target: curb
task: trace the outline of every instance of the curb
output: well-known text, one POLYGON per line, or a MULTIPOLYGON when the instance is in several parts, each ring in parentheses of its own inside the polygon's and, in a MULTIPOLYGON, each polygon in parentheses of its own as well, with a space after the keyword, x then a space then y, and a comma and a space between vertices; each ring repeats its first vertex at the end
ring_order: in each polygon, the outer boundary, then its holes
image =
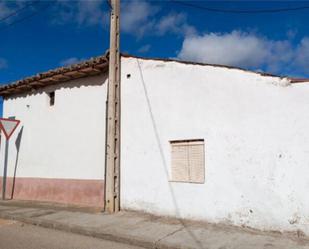
MULTIPOLYGON (((38 226, 50 229, 53 229, 66 232, 82 235, 95 238, 121 243, 129 245, 143 247, 149 249, 171 249, 173 248, 165 245, 159 245, 155 242, 151 242, 146 240, 138 239, 130 237, 119 235, 107 233, 100 233, 95 231, 95 229, 85 229, 80 226, 74 226, 68 225, 58 222, 52 221, 54 222, 36 220, 35 218, 29 218, 19 217, 15 215, 6 214, 0 213, 0 218, 19 221, 26 224, 38 226)), ((177 249, 175 246, 173 249, 177 249)))
POLYGON ((14 200, 0 200, 0 205, 3 206, 9 207, 30 208, 36 208, 51 209, 63 211, 83 212, 86 213, 102 213, 105 209, 102 207, 86 206, 82 206, 70 204, 55 203, 49 202, 30 201, 14 200))
MULTIPOLYGON (((124 220, 120 220, 121 214, 114 221, 112 217, 106 219, 98 220, 96 216, 80 216, 84 218, 79 219, 79 214, 73 214, 74 212, 67 214, 59 213, 58 210, 51 207, 47 209, 29 208, 20 208, 16 206, 7 207, 0 205, 0 218, 11 220, 15 220, 27 224, 61 231, 105 240, 150 249, 183 249, 210 248, 212 242, 206 239, 204 242, 203 238, 208 238, 208 228, 201 228, 206 230, 205 234, 199 232, 201 229, 200 223, 173 223, 174 220, 158 220, 160 225, 152 227, 156 220, 149 217, 129 215, 124 216, 124 220), (187 242, 186 237, 183 237, 183 229, 187 230, 188 226, 197 229, 198 239, 189 232, 192 239, 187 242), (132 226, 141 222, 146 221, 145 225, 137 226, 136 230, 131 231, 132 226), (95 223, 87 222, 88 219, 93 220, 95 223), (160 223, 167 225, 167 227, 162 227, 160 223), (49 218, 45 215, 53 215, 49 218), (121 227, 124 221, 125 226, 121 227), (137 221, 134 217, 138 217, 137 221)), ((277 239, 288 239, 294 241, 296 247, 288 247, 291 248, 298 248, 298 246, 309 245, 309 240, 299 238, 297 239, 286 236, 261 232, 251 231, 244 228, 237 228, 237 230, 232 230, 236 237, 240 236, 239 238, 244 239, 242 246, 249 237, 240 234, 244 232, 249 236, 267 236, 261 239, 266 239, 271 242, 277 239)), ((225 231, 226 227, 217 225, 210 228, 211 236, 217 237, 216 231, 225 231)), ((280 249, 280 241, 273 246, 280 249)), ((229 245, 224 244, 218 243, 224 247, 229 245)), ((234 236, 229 238, 232 241, 234 236)))

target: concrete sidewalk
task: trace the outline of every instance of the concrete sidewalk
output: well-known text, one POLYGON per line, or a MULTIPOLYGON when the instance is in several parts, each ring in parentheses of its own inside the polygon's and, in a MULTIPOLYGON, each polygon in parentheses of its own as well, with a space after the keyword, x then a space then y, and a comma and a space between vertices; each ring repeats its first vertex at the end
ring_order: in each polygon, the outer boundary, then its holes
POLYGON ((190 249, 196 248, 201 249, 260 249, 264 248, 287 249, 302 249, 309 248, 309 242, 308 238, 299 238, 296 236, 271 233, 265 233, 248 229, 236 228, 232 226, 220 225, 213 225, 204 223, 192 222, 175 219, 163 218, 132 212, 121 212, 114 215, 110 215, 101 213, 89 213, 72 210, 62 210, 58 208, 43 206, 45 207, 33 207, 20 205, 11 202, 0 202, 0 218, 9 219, 13 219, 27 223, 90 236, 143 247, 148 248, 159 248, 165 249, 169 248, 190 249))

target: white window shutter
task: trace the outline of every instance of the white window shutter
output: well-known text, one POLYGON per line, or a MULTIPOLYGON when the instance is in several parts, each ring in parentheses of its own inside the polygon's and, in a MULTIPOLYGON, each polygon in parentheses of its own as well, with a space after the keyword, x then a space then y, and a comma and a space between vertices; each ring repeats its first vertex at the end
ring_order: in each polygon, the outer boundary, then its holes
POLYGON ((204 183, 205 172, 204 171, 204 144, 202 143, 192 143, 188 146, 189 154, 189 170, 190 168, 189 175, 189 180, 190 182, 199 183, 204 183))
POLYGON ((189 174, 188 155, 188 149, 187 145, 176 145, 176 144, 172 146, 172 180, 175 181, 188 181, 189 179, 189 174))
POLYGON ((198 139, 200 140, 189 140, 171 141, 171 175, 172 181, 186 182, 197 183, 204 183, 205 179, 205 171, 204 166, 205 162, 204 155, 204 140, 198 139))

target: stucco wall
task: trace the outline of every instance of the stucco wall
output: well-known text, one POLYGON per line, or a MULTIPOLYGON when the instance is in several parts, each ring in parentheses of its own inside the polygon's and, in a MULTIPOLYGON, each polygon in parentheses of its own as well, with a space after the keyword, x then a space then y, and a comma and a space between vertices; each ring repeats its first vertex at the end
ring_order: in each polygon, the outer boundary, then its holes
MULTIPOLYGON (((302 230, 309 236, 309 199, 306 191, 309 187, 309 90, 309 83, 289 85, 287 81, 272 77, 267 77, 241 70, 130 58, 122 58, 121 155, 121 204, 123 208, 145 211, 150 213, 217 222, 228 222, 238 225, 244 225, 260 229, 289 231, 302 230), (187 139, 205 138, 205 184, 170 182, 170 140, 187 139)), ((16 179, 21 179, 16 189, 22 199, 34 193, 33 199, 79 203, 91 205, 102 204, 104 169, 105 133, 106 78, 101 76, 78 80, 54 87, 48 87, 37 93, 17 96, 4 101, 4 117, 15 116, 23 122, 13 136, 10 144, 8 177, 11 184, 16 164, 16 179), (55 105, 50 108, 46 92, 56 90, 55 105), (20 136, 18 158, 16 142, 20 136), (71 191, 65 195, 61 190, 71 191)), ((2 139, 1 152, 0 177, 3 172, 4 141, 2 139)))
POLYGON ((168 215, 194 219, 201 219, 213 222, 228 222, 238 225, 244 225, 260 229, 290 231, 300 229, 309 235, 309 199, 307 191, 309 187, 309 83, 288 85, 287 80, 271 77, 267 77, 245 71, 208 66, 203 66, 129 58, 122 58, 122 71, 121 186, 122 191, 121 202, 123 208, 145 211, 161 215, 168 215), (170 140, 187 139, 200 138, 205 139, 205 184, 198 184, 170 182, 170 140))
MULTIPOLYGON (((64 196, 54 199, 53 195, 63 195, 60 190, 52 187, 51 179, 58 179, 56 185, 63 184, 63 192, 68 191, 74 182, 63 182, 58 180, 72 179, 77 180, 93 180, 98 187, 104 186, 97 181, 103 181, 105 160, 105 136, 106 78, 106 74, 72 81, 59 85, 46 87, 35 93, 20 95, 9 98, 4 101, 4 117, 16 116, 16 119, 20 119, 21 123, 10 140, 8 171, 8 176, 13 178, 16 164, 16 178, 22 179, 20 189, 26 191, 30 198, 46 200, 46 196, 50 196, 47 200, 59 200, 65 202, 70 201, 64 196), (55 90, 55 105, 50 107, 48 93, 55 90), (42 179, 48 179, 45 183, 42 179), (38 195, 38 191, 43 192, 38 195)), ((83 181, 71 187, 71 195, 77 195, 80 199, 92 194, 93 188, 90 181, 83 181), (85 182, 85 189, 77 186, 85 182)), ((3 175, 4 142, 3 138, 1 149, 0 177, 3 175)), ((100 205, 103 203, 103 188, 95 193, 102 193, 100 205)), ((25 193, 20 195, 25 198, 25 193)))

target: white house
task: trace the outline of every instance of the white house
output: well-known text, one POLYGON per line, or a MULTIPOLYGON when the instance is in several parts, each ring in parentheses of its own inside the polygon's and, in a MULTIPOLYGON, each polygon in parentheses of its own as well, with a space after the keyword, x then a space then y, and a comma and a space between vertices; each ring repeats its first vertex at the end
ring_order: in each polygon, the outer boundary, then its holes
MULTIPOLYGON (((148 212, 155 214, 207 221, 217 223, 223 222, 265 230, 294 231, 300 230, 309 236, 309 198, 307 192, 309 188, 309 81, 265 75, 236 68, 176 61, 121 56, 121 208, 148 212)), ((14 199, 46 201, 103 207, 104 198, 105 136, 108 58, 102 56, 71 67, 56 69, 0 88, 0 93, 4 98, 4 117, 15 117, 22 122, 10 141, 9 154, 7 196, 14 199)), ((0 175, 3 171, 4 146, 1 146, 1 161, 0 175)))

